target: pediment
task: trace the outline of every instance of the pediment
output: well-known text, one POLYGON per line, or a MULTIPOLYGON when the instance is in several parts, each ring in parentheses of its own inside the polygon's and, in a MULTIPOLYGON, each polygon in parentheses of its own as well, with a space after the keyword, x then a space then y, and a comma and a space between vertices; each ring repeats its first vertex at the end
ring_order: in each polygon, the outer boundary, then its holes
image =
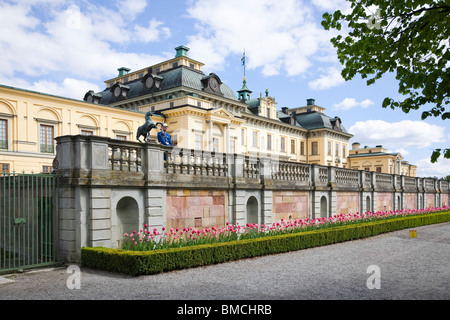
POLYGON ((220 108, 211 110, 210 113, 210 115, 212 115, 225 118, 234 119, 235 117, 232 113, 222 107, 220 108))

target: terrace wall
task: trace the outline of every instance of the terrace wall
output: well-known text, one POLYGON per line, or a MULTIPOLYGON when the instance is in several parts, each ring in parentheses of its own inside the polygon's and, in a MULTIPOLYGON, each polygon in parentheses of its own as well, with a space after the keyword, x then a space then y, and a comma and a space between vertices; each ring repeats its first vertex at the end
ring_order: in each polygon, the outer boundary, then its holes
POLYGON ((409 177, 283 161, 277 159, 218 153, 186 149, 168 148, 160 145, 125 142, 97 136, 65 136, 57 138, 57 153, 55 161, 55 168, 62 178, 60 184, 60 223, 59 250, 61 259, 70 262, 79 262, 81 246, 119 247, 124 233, 140 229, 145 224, 160 231, 164 228, 222 226, 228 223, 243 225, 247 223, 270 224, 284 219, 328 217, 334 214, 419 208, 440 206, 448 204, 449 183, 442 180, 409 177))

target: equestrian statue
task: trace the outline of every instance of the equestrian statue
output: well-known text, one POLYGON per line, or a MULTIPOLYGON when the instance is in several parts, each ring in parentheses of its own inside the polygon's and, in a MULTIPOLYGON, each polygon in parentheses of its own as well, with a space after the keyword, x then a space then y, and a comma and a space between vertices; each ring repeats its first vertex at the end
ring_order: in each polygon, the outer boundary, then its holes
POLYGON ((136 139, 141 142, 149 142, 149 135, 151 130, 153 129, 157 129, 158 124, 162 126, 162 123, 158 122, 156 124, 152 121, 151 116, 154 114, 150 111, 145 114, 145 123, 138 128, 137 133, 136 139), (143 136, 145 141, 141 141, 140 137, 143 136))

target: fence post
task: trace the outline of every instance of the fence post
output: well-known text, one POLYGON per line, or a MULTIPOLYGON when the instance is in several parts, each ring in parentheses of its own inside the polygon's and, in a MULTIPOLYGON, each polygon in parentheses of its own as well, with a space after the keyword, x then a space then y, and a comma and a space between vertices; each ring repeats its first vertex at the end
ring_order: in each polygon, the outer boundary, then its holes
POLYGON ((154 144, 148 144, 143 144, 142 165, 142 169, 145 175, 145 180, 162 180, 162 175, 164 171, 164 156, 165 151, 160 145, 154 144))

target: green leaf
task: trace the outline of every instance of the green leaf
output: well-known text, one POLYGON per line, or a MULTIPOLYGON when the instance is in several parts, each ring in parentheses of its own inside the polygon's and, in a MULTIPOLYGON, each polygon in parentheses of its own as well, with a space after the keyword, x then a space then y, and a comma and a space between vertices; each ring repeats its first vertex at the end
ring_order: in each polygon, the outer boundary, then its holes
POLYGON ((441 154, 441 149, 438 149, 434 150, 431 156, 431 161, 432 163, 436 163, 441 154))

